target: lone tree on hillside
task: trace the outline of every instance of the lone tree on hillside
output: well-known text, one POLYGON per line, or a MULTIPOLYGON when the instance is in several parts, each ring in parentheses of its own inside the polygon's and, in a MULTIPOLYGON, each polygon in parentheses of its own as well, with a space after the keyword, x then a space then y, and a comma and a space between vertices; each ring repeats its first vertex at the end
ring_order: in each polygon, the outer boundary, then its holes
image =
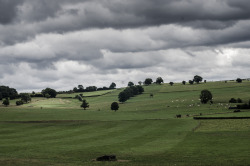
POLYGON ((89 107, 89 103, 84 99, 82 102, 81 107, 84 108, 85 111, 86 109, 87 108, 89 107))
POLYGON ((204 79, 200 76, 196 75, 196 77, 195 75, 193 81, 197 83, 197 84, 203 80, 204 79))
POLYGON ((163 83, 164 82, 162 78, 160 77, 159 76, 156 80, 156 83, 159 84, 163 83))
POLYGON ((145 85, 149 85, 152 84, 153 80, 150 78, 146 78, 144 82, 145 85))
POLYGON ((113 81, 109 87, 109 89, 115 89, 116 87, 116 85, 113 81))
POLYGON ((185 85, 186 83, 186 81, 182 81, 182 84, 185 85))
POLYGON ((169 83, 172 87, 174 83, 172 82, 169 83))
POLYGON ((239 83, 242 83, 242 79, 238 78, 235 80, 239 83))
POLYGON ((134 86, 134 83, 130 81, 129 83, 128 81, 128 86, 130 87, 134 86))
POLYGON ((208 90, 202 90, 200 95, 200 99, 202 104, 206 104, 208 101, 212 101, 212 95, 210 91, 208 90))
POLYGON ((115 113, 119 108, 119 104, 117 102, 113 102, 111 105, 111 110, 115 110, 115 113))
POLYGON ((7 107, 10 103, 8 98, 7 98, 5 99, 4 99, 2 104, 6 106, 7 107))

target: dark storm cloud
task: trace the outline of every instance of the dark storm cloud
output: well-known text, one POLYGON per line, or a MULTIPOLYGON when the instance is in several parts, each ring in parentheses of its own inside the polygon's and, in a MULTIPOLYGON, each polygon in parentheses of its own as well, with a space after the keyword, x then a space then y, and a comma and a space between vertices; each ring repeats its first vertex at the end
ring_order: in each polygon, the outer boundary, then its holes
POLYGON ((15 18, 17 14, 17 5, 21 4, 22 2, 22 0, 0 0, 0 24, 7 24, 12 22, 15 18))

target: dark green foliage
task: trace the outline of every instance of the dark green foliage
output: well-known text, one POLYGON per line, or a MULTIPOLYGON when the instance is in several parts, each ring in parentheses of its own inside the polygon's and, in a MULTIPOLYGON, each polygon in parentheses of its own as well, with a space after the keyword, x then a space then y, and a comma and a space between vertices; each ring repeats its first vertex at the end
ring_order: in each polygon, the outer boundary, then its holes
POLYGON ((20 94, 21 100, 25 103, 27 103, 31 101, 31 98, 29 94, 27 93, 22 93, 20 94))
POLYGON ((123 92, 120 92, 118 96, 119 102, 124 102, 129 99, 128 98, 128 97, 126 93, 127 92, 121 91, 123 92))
POLYGON ((2 104, 6 106, 8 106, 10 103, 8 98, 6 98, 4 99, 2 104))
POLYGON ((153 80, 150 78, 146 78, 144 82, 145 85, 149 85, 152 84, 153 80))
POLYGON ((207 102, 212 100, 212 95, 210 91, 208 90, 202 90, 200 96, 201 103, 206 104, 207 102))
POLYGON ((169 83, 172 87, 174 83, 172 82, 169 83))
POLYGON ((243 105, 237 105, 237 109, 250 109, 250 105, 246 104, 241 104, 243 105))
POLYGON ((208 81, 204 80, 204 84, 205 83, 208 81))
POLYGON ((16 104, 17 106, 22 105, 24 104, 22 100, 18 100, 20 101, 16 101, 16 104))
POLYGON ((139 81, 138 84, 141 85, 142 85, 142 81, 139 81))
POLYGON ((119 108, 119 104, 117 102, 113 102, 111 105, 111 110, 113 110, 117 111, 119 108))
POLYGON ((0 100, 4 99, 2 98, 7 98, 14 99, 18 98, 18 94, 16 90, 17 89, 11 88, 10 88, 7 86, 0 86, 0 100))
POLYGON ((81 93, 84 89, 83 85, 78 85, 78 88, 81 93))
POLYGON ((115 89, 116 87, 116 85, 113 81, 109 87, 109 89, 115 89))
POLYGON ((229 103, 237 103, 237 100, 235 98, 231 98, 229 101, 229 103))
POLYGON ((238 78, 237 77, 236 82, 241 83, 242 83, 242 79, 238 78))
POLYGON ((89 103, 84 99, 82 102, 81 107, 84 108, 85 111, 86 109, 87 108, 89 107, 89 103))
POLYGON ((242 99, 238 98, 237 101, 237 103, 242 103, 243 102, 242 99))
POLYGON ((138 89, 138 93, 141 94, 144 92, 144 88, 142 86, 138 85, 135 87, 138 89))
POLYGON ((118 100, 121 102, 124 102, 129 99, 129 98, 139 94, 142 94, 144 92, 144 88, 142 86, 138 85, 139 86, 133 86, 125 88, 122 92, 120 92, 118 96, 118 100))
POLYGON ((182 84, 185 85, 186 83, 186 81, 182 81, 182 84))
POLYGON ((191 84, 191 86, 194 82, 195 81, 189 80, 189 84, 191 84))
POLYGON ((195 75, 193 81, 197 83, 201 82, 203 79, 201 76, 195 75))
POLYGON ((128 81, 128 85, 129 87, 134 86, 134 83, 130 81, 129 83, 128 81))
POLYGON ((83 101, 82 96, 82 94, 78 95, 77 95, 74 97, 80 101, 83 101))
POLYGON ((163 83, 164 82, 162 78, 160 77, 159 76, 156 80, 156 83, 159 84, 163 83))
POLYGON ((57 93, 54 89, 48 88, 44 89, 43 89, 41 93, 42 93, 45 98, 46 96, 44 95, 49 94, 51 98, 55 98, 57 94, 57 93))

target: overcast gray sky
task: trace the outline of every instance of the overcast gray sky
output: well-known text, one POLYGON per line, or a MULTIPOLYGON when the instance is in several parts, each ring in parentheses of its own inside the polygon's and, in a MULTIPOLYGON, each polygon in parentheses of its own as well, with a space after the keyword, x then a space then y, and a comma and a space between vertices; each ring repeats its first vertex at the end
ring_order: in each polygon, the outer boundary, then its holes
POLYGON ((154 80, 159 76, 163 78, 164 82, 188 80, 192 79, 194 75, 199 75, 208 80, 218 80, 242 78, 249 78, 250 68, 250 0, 125 0, 20 0, 0 0, 0 85, 5 85, 15 88, 19 91, 39 91, 47 87, 54 88, 58 90, 69 90, 80 84, 86 87, 92 85, 99 87, 108 86, 114 81, 118 87, 126 86, 129 81, 136 83, 149 77, 154 80))

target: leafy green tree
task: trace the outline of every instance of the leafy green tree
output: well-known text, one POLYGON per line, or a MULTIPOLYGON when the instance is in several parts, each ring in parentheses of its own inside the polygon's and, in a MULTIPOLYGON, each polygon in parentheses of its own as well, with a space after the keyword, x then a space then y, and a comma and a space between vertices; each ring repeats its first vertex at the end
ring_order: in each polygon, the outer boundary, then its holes
POLYGON ((89 107, 89 103, 84 99, 82 102, 81 107, 84 108, 85 111, 86 109, 87 108, 89 107))
POLYGON ((144 82, 145 85, 149 85, 152 84, 153 80, 150 78, 146 78, 144 82))
POLYGON ((169 83, 172 87, 174 83, 172 82, 169 83))
POLYGON ((113 81, 109 87, 109 89, 115 89, 116 87, 116 85, 113 81))
POLYGON ((1 91, 0 94, 0 99, 1 101, 3 97, 1 91))
POLYGON ((134 86, 134 83, 130 81, 129 83, 128 81, 128 86, 130 87, 134 86))
POLYGON ((31 99, 30 94, 26 93, 22 93, 20 94, 21 98, 21 102, 22 101, 25 103, 27 103, 31 101, 31 99))
POLYGON ((78 92, 78 91, 77 87, 74 87, 73 90, 74 92, 78 92))
POLYGON ((7 107, 10 103, 8 98, 6 98, 4 99, 2 104, 6 106, 7 107))
POLYGON ((115 113, 119 108, 119 104, 117 102, 113 102, 111 105, 111 110, 115 110, 115 113))
POLYGON ((141 85, 142 85, 142 81, 139 81, 138 84, 141 85))
POLYGON ((186 83, 186 81, 182 81, 182 84, 185 85, 186 83))
POLYGON ((45 98, 46 93, 47 94, 49 94, 51 98, 55 98, 57 94, 56 90, 49 88, 45 88, 47 89, 43 89, 41 93, 42 93, 45 98))
POLYGON ((239 83, 242 83, 242 79, 238 78, 235 80, 239 83))
POLYGON ((163 83, 164 82, 162 78, 160 77, 159 76, 156 80, 156 83, 159 84, 163 83))
POLYGON ((203 78, 201 76, 195 75, 193 81, 197 83, 197 84, 203 80, 203 78))
POLYGON ((200 95, 200 99, 202 104, 206 104, 208 101, 212 101, 212 93, 208 90, 202 90, 200 95))
POLYGON ((128 98, 128 96, 126 92, 125 91, 121 91, 123 92, 120 92, 118 96, 119 102, 125 102, 128 98))

